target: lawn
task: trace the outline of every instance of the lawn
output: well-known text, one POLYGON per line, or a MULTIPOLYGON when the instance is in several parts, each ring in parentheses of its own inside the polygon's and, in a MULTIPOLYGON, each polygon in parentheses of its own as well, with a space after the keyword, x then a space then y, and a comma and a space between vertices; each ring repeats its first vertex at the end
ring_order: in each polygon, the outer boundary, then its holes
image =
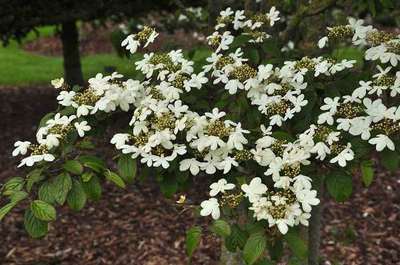
MULTIPOLYGON (((0 46, 0 85, 14 85, 23 86, 43 84, 48 84, 50 80, 63 75, 62 57, 56 57, 43 56, 27 52, 22 49, 21 45, 13 41, 6 47, 0 46)), ((82 57, 82 66, 85 78, 89 78, 99 72, 104 72, 105 67, 114 66, 118 72, 127 75, 134 73, 134 68, 132 60, 118 57, 116 54, 97 54, 82 57)), ((40 36, 48 36, 54 33, 54 27, 47 26, 39 29, 40 36)), ((38 38, 32 31, 26 38, 24 42, 38 38)))

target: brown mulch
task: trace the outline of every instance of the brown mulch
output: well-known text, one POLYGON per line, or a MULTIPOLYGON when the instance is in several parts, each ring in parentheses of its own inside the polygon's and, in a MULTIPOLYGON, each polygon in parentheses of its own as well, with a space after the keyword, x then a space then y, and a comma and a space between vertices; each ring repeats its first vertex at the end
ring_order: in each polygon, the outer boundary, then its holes
MULTIPOLYGON (((113 52, 113 48, 110 37, 111 32, 114 27, 107 25, 100 27, 93 27, 89 24, 84 24, 80 29, 80 37, 79 41, 80 49, 80 53, 83 55, 99 54, 104 53, 109 53, 113 52)), ((51 56, 62 56, 62 43, 57 33, 56 35, 52 36, 42 37, 37 38, 23 45, 23 49, 29 52, 42 55, 51 56)))
MULTIPOLYGON (((24 231, 22 223, 22 209, 15 209, 0 225, 0 264, 47 265, 91 265, 97 264, 178 265, 189 264, 185 253, 184 241, 185 231, 197 220, 190 211, 182 213, 176 207, 174 201, 163 198, 156 185, 138 183, 124 191, 107 184, 102 199, 98 202, 88 204, 82 212, 74 213, 67 209, 60 210, 57 221, 53 223, 49 235, 41 240, 30 239, 24 231)), ((391 174, 380 170, 370 188, 364 189, 357 178, 355 182, 354 194, 348 202, 339 204, 327 200, 324 208, 322 256, 322 264, 367 265, 385 265, 400 264, 400 182, 398 174, 391 174)), ((19 139, 32 139, 41 116, 55 108, 55 91, 47 87, 19 88, 2 87, 0 93, 0 181, 20 173, 15 167, 17 161, 10 156, 13 142, 19 139)), ((219 241, 208 234, 203 240, 200 248, 195 254, 192 264, 217 265, 219 241)), ((191 191, 188 196, 201 197, 203 193, 196 191, 191 191)), ((207 220, 203 218, 198 225, 205 225, 207 220)), ((198 184, 205 182, 198 179, 198 184)))
MULTIPOLYGON (((79 43, 81 55, 106 54, 115 52, 111 40, 111 32, 115 29, 116 25, 107 25, 100 27, 93 27, 89 24, 84 24, 80 29, 80 38, 79 43)), ((169 51, 172 49, 182 49, 189 50, 205 42, 182 30, 178 30, 171 34, 161 32, 154 43, 144 50, 147 52, 154 51, 169 51)), ((40 37, 24 44, 23 49, 31 53, 49 56, 62 56, 62 43, 58 35, 54 35, 55 36, 40 37)))

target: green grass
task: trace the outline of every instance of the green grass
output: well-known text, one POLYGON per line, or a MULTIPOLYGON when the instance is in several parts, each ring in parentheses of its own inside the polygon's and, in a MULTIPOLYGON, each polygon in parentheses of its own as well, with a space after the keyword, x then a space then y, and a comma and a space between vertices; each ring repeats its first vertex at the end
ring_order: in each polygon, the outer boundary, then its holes
MULTIPOLYGON (((45 84, 49 84, 52 79, 63 76, 62 57, 57 57, 43 56, 34 54, 24 51, 18 43, 13 41, 6 47, 0 46, 0 85, 13 85, 24 86, 45 84)), ((115 54, 98 54, 82 57, 82 67, 85 79, 89 78, 99 72, 104 72, 106 67, 111 66, 115 67, 117 71, 125 75, 130 76, 134 73, 133 59, 120 58, 115 54)), ((40 36, 51 36, 54 32, 54 27, 48 26, 39 28, 40 36)), ((33 40, 38 37, 32 31, 26 38, 24 42, 33 40)))

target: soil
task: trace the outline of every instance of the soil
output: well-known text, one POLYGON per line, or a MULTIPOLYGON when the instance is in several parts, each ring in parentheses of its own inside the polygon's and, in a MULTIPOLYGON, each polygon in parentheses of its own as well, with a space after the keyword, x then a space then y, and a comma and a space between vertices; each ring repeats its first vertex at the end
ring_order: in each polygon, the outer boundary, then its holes
MULTIPOLYGON (((43 265, 101 265, 105 264, 166 265, 179 265, 188 264, 188 259, 185 253, 185 231, 195 222, 202 227, 209 221, 203 217, 199 223, 190 211, 181 212, 173 200, 165 199, 153 183, 137 183, 122 191, 110 185, 105 186, 102 198, 99 202, 88 204, 84 210, 78 213, 65 209, 60 209, 57 221, 53 223, 48 236, 40 240, 34 240, 29 238, 23 228, 22 219, 22 209, 16 209, 0 223, 0 264, 43 265)), ((398 173, 389 173, 379 169, 369 190, 363 187, 360 180, 356 176, 353 196, 349 201, 341 204, 325 199, 322 237, 321 264, 368 265, 400 265, 400 182, 398 173)), ((32 139, 41 116, 55 108, 55 90, 45 87, 29 87, 23 88, 1 87, 0 95, 0 182, 23 172, 15 168, 17 161, 11 157, 12 145, 14 141, 21 139, 32 139)), ((219 255, 219 240, 207 233, 192 260, 192 265, 216 265, 219 255)), ((188 193, 188 197, 198 198, 203 196, 204 187, 188 193)), ((197 184, 202 187, 205 181, 196 180, 197 184)))
MULTIPOLYGON (((114 29, 115 31, 115 25, 107 25, 100 27, 93 27, 89 24, 84 24, 80 29, 80 38, 79 42, 80 48, 80 54, 84 56, 86 55, 103 54, 113 53, 115 50, 111 41, 111 34, 114 29)), ((145 52, 158 51, 169 51, 172 49, 182 49, 187 50, 204 43, 204 40, 199 37, 197 37, 182 30, 177 30, 172 34, 161 32, 155 41, 144 50, 145 52)), ((23 45, 23 49, 31 53, 48 56, 62 56, 62 42, 57 34, 52 36, 38 38, 23 45)))

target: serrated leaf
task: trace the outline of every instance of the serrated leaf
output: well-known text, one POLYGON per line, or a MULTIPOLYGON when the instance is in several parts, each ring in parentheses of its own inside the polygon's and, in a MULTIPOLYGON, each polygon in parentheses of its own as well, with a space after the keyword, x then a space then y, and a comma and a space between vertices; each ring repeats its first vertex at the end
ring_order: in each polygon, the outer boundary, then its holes
POLYGON ((231 234, 231 230, 230 226, 226 221, 219 219, 220 220, 215 220, 213 224, 212 225, 211 230, 215 233, 221 237, 226 237, 230 235, 231 234))
POLYGON ((305 241, 299 236, 299 232, 296 230, 293 229, 289 230, 287 234, 284 235, 284 238, 288 245, 291 250, 296 257, 302 260, 306 260, 308 255, 307 245, 305 241))
POLYGON ((248 236, 246 232, 241 229, 238 225, 235 224, 231 226, 231 234, 227 237, 225 239, 225 245, 227 249, 231 252, 236 252, 237 248, 241 249, 245 246, 247 239, 248 236))
POLYGON ((379 153, 381 159, 380 160, 380 161, 384 167, 388 170, 393 171, 397 170, 399 168, 400 156, 396 153, 398 152, 387 150, 389 149, 386 149, 379 153))
POLYGON ((42 175, 42 169, 35 169, 28 173, 26 178, 27 180, 26 185, 26 189, 29 193, 32 189, 33 185, 45 179, 45 177, 46 176, 42 175))
POLYGON ((177 192, 178 188, 178 184, 175 178, 171 176, 165 176, 163 180, 160 183, 160 189, 164 196, 165 196, 168 198, 170 198, 177 192))
POLYGON ((87 182, 91 180, 91 179, 94 175, 94 173, 92 172, 84 172, 81 177, 83 182, 87 182))
POLYGON ((105 173, 105 175, 106 179, 112 182, 118 186, 118 187, 122 188, 126 188, 126 185, 121 177, 117 174, 116 173, 109 170, 108 169, 105 173))
POLYGON ((44 116, 42 118, 39 123, 39 126, 38 127, 40 128, 44 126, 45 126, 47 121, 54 117, 55 113, 53 112, 49 112, 51 113, 48 113, 44 116))
POLYGON ((48 203, 44 201, 38 200, 36 200, 32 202, 30 208, 35 217, 43 221, 52 221, 56 219, 56 211, 54 207, 48 203))
POLYGON ((329 174, 326 178, 326 185, 329 193, 336 201, 341 202, 342 202, 349 198, 352 192, 352 177, 344 172, 342 171, 336 171, 329 174))
POLYGON ((130 155, 121 155, 118 160, 117 166, 119 175, 121 176, 126 183, 132 183, 136 175, 137 166, 136 164, 136 160, 132 159, 130 155))
POLYGON ((251 234, 247 240, 243 250, 243 257, 246 262, 246 264, 251 265, 253 264, 262 256, 266 249, 267 244, 266 243, 266 238, 263 232, 259 232, 257 233, 251 234))
POLYGON ((68 173, 64 173, 55 177, 54 181, 52 183, 52 187, 54 187, 54 193, 55 199, 58 204, 63 205, 65 202, 68 194, 72 187, 72 181, 71 177, 68 173))
POLYGON ((102 190, 99 180, 100 179, 96 176, 92 176, 90 180, 82 183, 83 188, 88 198, 95 201, 99 200, 101 196, 102 190))
POLYGON ((28 197, 28 193, 24 191, 17 191, 12 194, 11 194, 9 198, 11 202, 12 203, 16 204, 21 201, 27 198, 28 197))
POLYGON ((369 161, 363 161, 360 166, 361 166, 361 173, 363 182, 366 187, 367 187, 372 183, 374 175, 374 171, 373 164, 371 160, 367 160, 369 161))
POLYGON ((64 163, 63 168, 69 172, 76 175, 81 175, 83 172, 83 168, 82 164, 75 160, 69 160, 64 163))
POLYGON ((72 185, 72 187, 68 194, 67 199, 68 206, 73 210, 78 211, 82 209, 85 205, 87 200, 87 197, 81 182, 77 180, 73 180, 72 185))
POLYGON ((266 259, 268 258, 264 258, 260 260, 255 263, 254 265, 274 265, 275 263, 270 260, 266 259))
POLYGON ((8 214, 16 204, 12 202, 10 203, 9 203, 5 205, 1 208, 0 209, 0 222, 6 215, 7 214, 8 214))
POLYGON ((83 155, 78 158, 81 163, 86 167, 91 169, 96 172, 99 173, 103 172, 106 168, 105 162, 101 159, 98 157, 90 155, 83 155))
POLYGON ((10 179, 4 184, 2 194, 6 196, 8 196, 15 192, 16 191, 20 191, 23 187, 25 182, 23 178, 19 177, 15 177, 10 179))
POLYGON ((186 234, 186 252, 189 257, 191 257, 198 246, 200 242, 201 234, 201 228, 197 226, 195 226, 188 230, 186 234))
POLYGON ((31 210, 27 209, 25 212, 24 219, 24 226, 29 235, 34 238, 38 238, 42 237, 46 235, 48 231, 48 222, 42 221, 35 217, 31 210))
POLYGON ((39 189, 38 194, 38 199, 46 202, 50 204, 54 204, 56 203, 55 192, 54 187, 53 187, 51 182, 49 181, 43 182, 39 189))

